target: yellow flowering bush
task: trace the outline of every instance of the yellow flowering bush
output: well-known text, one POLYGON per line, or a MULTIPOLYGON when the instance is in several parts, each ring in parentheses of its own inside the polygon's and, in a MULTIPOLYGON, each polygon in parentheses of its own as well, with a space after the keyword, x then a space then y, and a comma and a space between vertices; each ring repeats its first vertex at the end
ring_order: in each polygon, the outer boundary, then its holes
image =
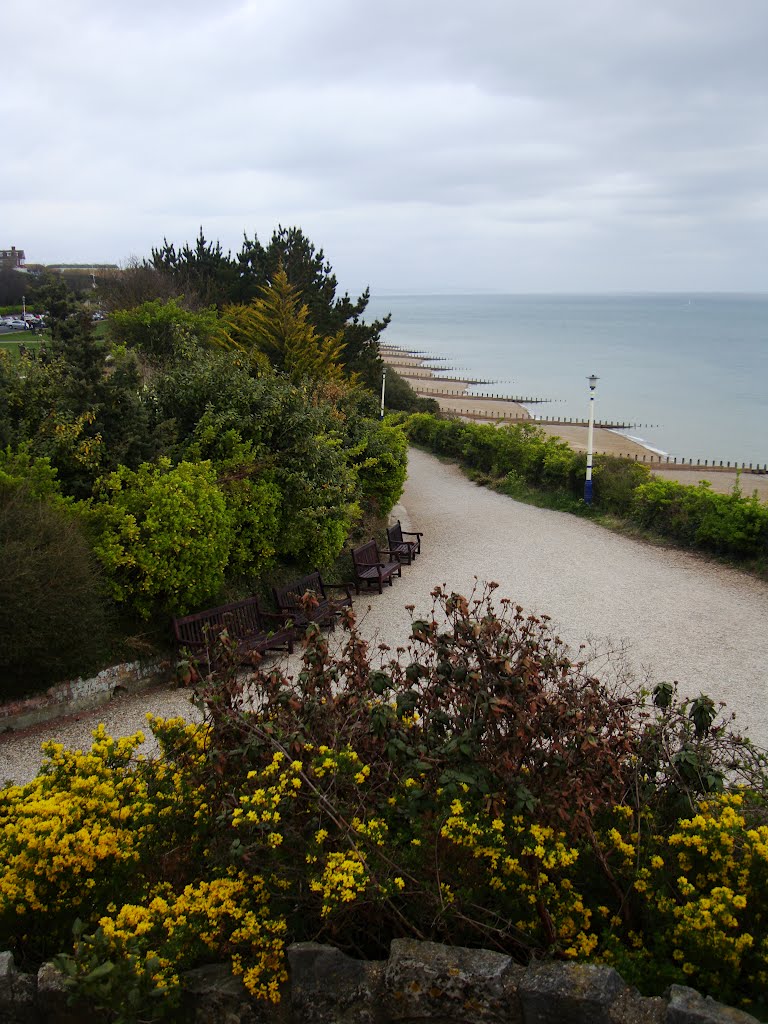
POLYGON ((328 939, 380 958, 396 934, 504 950, 523 961, 535 955, 613 964, 646 993, 659 993, 669 982, 691 983, 717 998, 745 1004, 760 997, 768 979, 768 928, 763 896, 768 884, 765 763, 728 744, 707 698, 677 706, 668 687, 656 718, 646 713, 642 700, 608 699, 607 729, 601 734, 601 687, 568 661, 558 643, 548 649, 546 628, 512 608, 510 624, 454 596, 444 603, 453 623, 441 633, 435 620, 416 620, 410 662, 371 666, 367 648, 352 627, 341 660, 331 660, 325 636, 308 627, 303 667, 294 678, 257 669, 246 683, 223 654, 201 683, 207 714, 206 725, 150 719, 161 753, 150 759, 138 754, 139 735, 115 741, 99 729, 90 752, 68 752, 50 743, 42 772, 32 784, 0 792, 0 852, 8 867, 0 884, 0 940, 30 965, 55 952, 79 992, 121 1020, 152 1019, 177 997, 183 970, 205 960, 227 960, 255 997, 278 1000, 287 942, 328 939), (725 787, 728 771, 751 785, 725 787))
POLYGON ((107 904, 121 901, 126 890, 141 893, 163 869, 162 858, 173 847, 184 849, 186 858, 200 856, 203 839, 200 816, 206 784, 195 775, 201 763, 207 728, 175 720, 150 722, 166 755, 150 763, 135 752, 144 739, 142 732, 115 741, 99 726, 89 752, 65 750, 53 741, 42 746, 47 757, 38 776, 29 784, 0 790, 0 860, 5 866, 0 881, 0 937, 22 957, 37 959, 69 942, 74 920, 93 922, 107 904))
POLYGON ((681 970, 688 984, 720 993, 730 999, 743 999, 744 992, 765 990, 768 985, 768 905, 764 895, 768 890, 768 824, 751 824, 750 794, 736 791, 701 800, 694 815, 679 820, 670 835, 656 837, 655 852, 638 874, 634 890, 640 894, 645 925, 645 943, 656 959, 667 958, 681 970))
POLYGON ((60 957, 59 963, 70 977, 80 981, 80 990, 91 996, 92 1002, 107 1010, 118 1010, 128 991, 137 993, 136 1006, 163 998, 171 1008, 179 1001, 179 972, 203 960, 228 958, 234 974, 241 977, 248 991, 258 998, 278 1003, 280 984, 287 979, 284 958, 285 920, 269 916, 269 893, 261 876, 239 872, 187 886, 179 893, 162 884, 153 897, 140 904, 126 903, 101 917, 94 933, 78 937, 72 957, 60 957), (113 984, 114 965, 119 965, 119 984, 113 984))

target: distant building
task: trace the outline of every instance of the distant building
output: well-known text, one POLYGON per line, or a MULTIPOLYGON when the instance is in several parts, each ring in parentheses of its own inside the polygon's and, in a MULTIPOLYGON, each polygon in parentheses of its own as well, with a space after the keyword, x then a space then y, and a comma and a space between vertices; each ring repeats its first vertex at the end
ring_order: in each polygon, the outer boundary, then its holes
POLYGON ((25 270, 25 254, 23 250, 19 250, 13 246, 9 250, 0 250, 0 269, 21 270, 25 270))

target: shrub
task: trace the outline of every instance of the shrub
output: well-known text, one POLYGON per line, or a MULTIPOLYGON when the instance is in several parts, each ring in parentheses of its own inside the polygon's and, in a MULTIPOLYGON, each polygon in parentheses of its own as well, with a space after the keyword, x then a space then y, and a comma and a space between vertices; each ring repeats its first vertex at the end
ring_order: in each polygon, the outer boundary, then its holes
POLYGON ((108 331, 114 343, 137 349, 154 360, 188 356, 199 341, 207 341, 217 333, 219 321, 216 311, 192 312, 182 308, 178 299, 159 299, 145 302, 131 309, 112 312, 108 321, 108 331))
POLYGON ((38 781, 0 793, 0 854, 10 867, 0 883, 0 938, 31 959, 59 943, 74 986, 102 1007, 121 1007, 122 1020, 147 1019, 152 1007, 172 1007, 181 969, 212 958, 227 958, 253 994, 277 999, 286 941, 329 938, 364 955, 379 956, 396 934, 506 951, 522 961, 542 956, 618 963, 649 994, 672 982, 694 983, 714 996, 746 1003, 763 992, 768 964, 768 927, 762 891, 768 879, 765 757, 728 732, 708 698, 679 702, 671 685, 659 684, 653 698, 600 684, 561 644, 546 619, 528 616, 508 600, 495 607, 490 585, 468 599, 436 589, 431 614, 413 621, 411 641, 394 656, 374 664, 347 611, 348 636, 340 659, 331 659, 326 636, 310 625, 301 670, 290 679, 271 667, 246 681, 226 659, 233 645, 222 639, 222 673, 203 678, 199 695, 208 712, 205 726, 153 722, 164 751, 154 762, 128 761, 133 740, 116 745, 99 732, 91 755, 68 755, 53 746, 38 781), (66 939, 66 926, 80 912, 76 943, 66 939), (89 896, 77 890, 78 879, 94 877, 89 896), (60 808, 52 830, 47 809, 60 808))
POLYGON ((123 467, 100 482, 99 502, 93 510, 98 532, 95 550, 106 572, 111 592, 116 601, 131 608, 144 618, 158 611, 183 613, 218 592, 222 587, 232 545, 232 525, 225 501, 210 463, 182 463, 172 468, 169 459, 161 459, 156 465, 144 464, 135 472, 123 467))
POLYGON ((768 554, 768 506, 760 502, 756 495, 749 497, 742 496, 738 487, 729 495, 716 494, 706 481, 694 487, 659 479, 653 479, 636 489, 631 512, 633 518, 642 525, 683 544, 738 557, 761 558, 768 554))
POLYGON ((401 428, 386 423, 381 424, 375 421, 369 421, 364 440, 358 447, 361 451, 355 457, 362 504, 368 506, 370 502, 378 514, 387 515, 401 497, 407 474, 407 439, 401 428))
MULTIPOLYGON (((419 396, 408 381, 403 377, 391 366, 386 366, 385 405, 388 412, 393 410, 411 412, 439 413, 439 404, 435 399, 419 396)), ((365 383, 374 393, 380 396, 381 388, 381 369, 375 365, 364 374, 365 383)))
MULTIPOLYGON (((637 488, 651 480, 651 470, 641 463, 612 456, 597 456, 594 461, 593 480, 594 485, 593 500, 598 507, 619 515, 630 515, 637 488)), ((579 459, 580 483, 583 484, 585 473, 585 457, 579 459)))
POLYGON ((0 672, 4 697, 30 692, 92 670, 108 650, 111 628, 106 588, 83 527, 75 511, 63 502, 36 496, 34 480, 15 486, 2 483, 0 475, 0 672))

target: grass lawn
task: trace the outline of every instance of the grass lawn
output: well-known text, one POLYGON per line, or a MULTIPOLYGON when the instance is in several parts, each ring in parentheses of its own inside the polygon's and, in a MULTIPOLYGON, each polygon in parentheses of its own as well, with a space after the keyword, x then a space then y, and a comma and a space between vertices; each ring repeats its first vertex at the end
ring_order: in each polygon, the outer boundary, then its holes
POLYGON ((21 343, 29 350, 36 350, 48 337, 45 333, 38 335, 29 331, 19 330, 19 331, 0 334, 0 351, 5 351, 10 352, 12 356, 18 357, 18 348, 21 343))
MULTIPOLYGON (((0 352, 9 352, 14 359, 19 357, 18 345, 22 344, 29 350, 36 351, 40 346, 50 340, 50 335, 46 330, 40 334, 30 331, 20 330, 13 332, 0 334, 0 352)), ((97 340, 102 342, 106 341, 106 333, 107 325, 105 320, 94 324, 94 335, 97 340)))

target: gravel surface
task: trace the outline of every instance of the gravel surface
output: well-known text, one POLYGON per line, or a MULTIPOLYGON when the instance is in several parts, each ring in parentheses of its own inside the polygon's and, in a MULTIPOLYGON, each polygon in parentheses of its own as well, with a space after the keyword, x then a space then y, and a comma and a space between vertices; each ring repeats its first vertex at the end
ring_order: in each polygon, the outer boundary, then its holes
MULTIPOLYGON (((549 614, 560 636, 574 646, 586 641, 602 650, 623 649, 625 662, 639 679, 679 681, 681 693, 694 696, 703 691, 737 713, 737 726, 757 743, 768 746, 768 584, 686 553, 657 548, 619 536, 567 514, 534 508, 473 485, 455 467, 412 448, 405 494, 393 514, 408 528, 424 531, 422 554, 384 594, 359 595, 355 603, 364 636, 395 647, 408 637, 410 617, 405 605, 415 605, 415 615, 431 610, 430 591, 438 584, 467 595, 478 580, 498 582, 497 597, 509 597, 528 612, 549 614)), ((160 689, 118 699, 100 709, 0 739, 0 778, 23 782, 34 776, 41 762, 40 743, 51 736, 73 748, 88 747, 91 730, 102 720, 115 736, 146 729, 144 713, 198 717, 185 691, 160 689)), ((299 664, 295 656, 285 663, 290 672, 299 664)))

